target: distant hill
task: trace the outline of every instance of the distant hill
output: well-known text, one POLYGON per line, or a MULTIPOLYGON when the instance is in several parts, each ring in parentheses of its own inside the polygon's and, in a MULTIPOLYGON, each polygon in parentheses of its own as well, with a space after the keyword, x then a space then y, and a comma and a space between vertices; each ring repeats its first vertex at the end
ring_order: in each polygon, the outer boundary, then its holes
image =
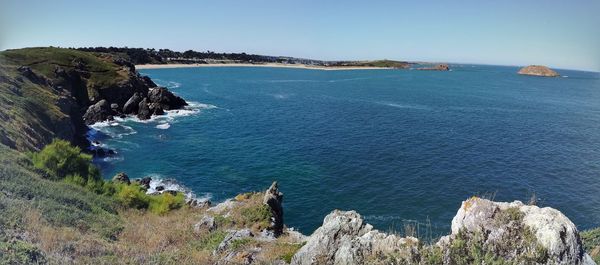
POLYGON ((411 63, 402 61, 386 60, 360 61, 329 61, 308 59, 282 56, 274 56, 239 53, 218 53, 210 51, 201 52, 190 50, 183 52, 179 52, 166 49, 152 49, 120 47, 83 47, 75 50, 98 53, 108 53, 122 57, 136 65, 145 64, 152 64, 187 63, 191 64, 216 63, 254 63, 258 64, 267 63, 300 64, 320 66, 343 67, 372 67, 395 68, 404 69, 409 67, 411 63))

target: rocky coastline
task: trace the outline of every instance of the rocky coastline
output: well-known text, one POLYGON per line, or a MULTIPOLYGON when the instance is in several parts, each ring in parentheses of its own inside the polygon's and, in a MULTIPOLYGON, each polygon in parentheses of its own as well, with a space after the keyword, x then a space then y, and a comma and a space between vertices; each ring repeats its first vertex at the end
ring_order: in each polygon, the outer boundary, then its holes
MULTIPOLYGON (((290 264, 294 265, 321 264, 496 264, 493 262, 507 262, 511 264, 596 264, 585 251, 578 229, 566 216, 556 209, 525 204, 519 201, 509 202, 497 202, 477 197, 473 197, 463 201, 452 221, 451 233, 433 242, 425 242, 417 236, 376 230, 355 211, 334 210, 324 218, 323 224, 310 235, 304 235, 284 225, 283 195, 275 181, 268 189, 262 192, 244 193, 215 205, 207 201, 201 203, 188 201, 189 206, 203 209, 203 213, 197 217, 197 222, 189 229, 195 233, 210 233, 220 230, 226 234, 211 255, 215 264, 290 264), (284 237, 287 243, 299 246, 289 260, 265 260, 269 246, 284 237), (262 207, 267 208, 268 216, 266 222, 259 220, 249 223, 239 222, 236 216, 248 209, 259 212, 262 207), (238 242, 262 242, 256 245, 237 246, 238 242)), ((146 187, 149 179, 131 181, 121 172, 113 180, 146 187)))
POLYGON ((416 68, 417 70, 428 71, 449 71, 450 69, 448 65, 449 64, 438 64, 433 66, 427 67, 416 68))
MULTIPOLYGON (((179 243, 174 252, 191 257, 200 253, 209 253, 199 258, 201 264, 484 264, 596 264, 584 248, 580 231, 566 216, 556 209, 525 204, 519 201, 505 203, 474 197, 463 201, 452 221, 450 234, 431 243, 419 238, 417 234, 385 232, 377 230, 354 211, 334 210, 324 218, 323 224, 310 235, 304 235, 285 225, 283 195, 276 181, 265 191, 244 193, 214 205, 208 200, 186 198, 187 205, 171 215, 162 216, 142 212, 137 209, 121 209, 122 219, 132 218, 107 233, 102 233, 102 239, 88 237, 92 230, 76 216, 77 222, 64 222, 65 226, 42 226, 39 220, 30 232, 14 233, 10 242, 34 242, 47 252, 49 259, 66 263, 77 263, 75 256, 87 258, 89 264, 118 263, 113 257, 130 258, 132 264, 153 264, 165 261, 142 252, 149 246, 162 250, 179 243), (119 245, 119 241, 143 242, 145 238, 155 239, 141 250, 132 248, 130 256, 124 249, 129 246, 119 245), (158 219, 153 226, 147 225, 153 218, 158 219), (157 240, 154 236, 155 232, 164 232, 157 240), (155 228, 161 226, 168 227, 160 231, 155 228), (33 237, 36 233, 43 236, 33 237)), ((2 149, 7 152, 39 150, 56 136, 88 148, 90 144, 85 137, 89 125, 127 115, 134 115, 140 119, 148 119, 153 115, 161 115, 167 110, 183 108, 187 103, 163 87, 159 87, 149 78, 140 75, 132 64, 120 58, 105 54, 92 58, 78 53, 78 57, 54 63, 43 62, 43 68, 37 58, 28 63, 21 63, 14 67, 15 76, 0 74, 0 81, 10 85, 10 96, 22 94, 21 87, 30 86, 41 89, 50 100, 48 105, 56 108, 54 113, 43 112, 33 113, 32 108, 22 108, 30 115, 40 115, 40 123, 27 122, 18 133, 2 133, 2 144, 14 150, 2 149), (97 76, 108 72, 115 74, 103 79, 97 76), (99 67, 100 60, 106 68, 99 67)), ((68 213, 61 210, 67 204, 81 210, 100 211, 96 203, 99 199, 106 200, 104 218, 110 217, 118 223, 117 210, 111 210, 109 199, 66 183, 53 182, 37 176, 38 172, 25 167, 1 177, 0 182, 17 175, 0 190, 0 198, 20 198, 21 194, 26 202, 44 199, 51 203, 56 197, 57 206, 44 213, 58 214, 57 220, 63 220, 68 213), (68 192, 64 194, 34 193, 49 185, 68 192), (28 193, 23 192, 35 181, 42 182, 28 193), (25 180, 24 171, 32 175, 25 180)), ((169 194, 178 195, 183 191, 154 184, 152 178, 130 179, 126 173, 118 173, 110 181, 128 187, 138 187, 151 195, 169 194)), ((43 255, 25 248, 29 260, 42 260, 43 255)), ((110 154, 110 150, 95 149, 95 155, 110 154)), ((44 209, 29 208, 33 217, 44 209)), ((442 65, 427 70, 449 70, 442 65)), ((92 223, 98 220, 94 215, 85 222, 92 223)), ((99 231, 113 223, 101 223, 99 231)), ((23 161, 11 162, 20 168, 23 161)), ((594 244, 594 254, 600 248, 594 244)), ((40 107, 31 103, 22 105, 40 107)))

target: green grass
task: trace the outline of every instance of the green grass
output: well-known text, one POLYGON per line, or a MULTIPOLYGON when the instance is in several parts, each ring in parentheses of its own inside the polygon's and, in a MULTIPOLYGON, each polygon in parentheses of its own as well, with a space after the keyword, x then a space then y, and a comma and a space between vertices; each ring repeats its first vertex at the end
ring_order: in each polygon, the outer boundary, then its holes
POLYGON ((39 211, 43 219, 51 225, 75 227, 101 235, 105 238, 113 238, 121 230, 121 221, 117 214, 118 203, 112 198, 95 194, 82 187, 75 186, 67 183, 54 181, 44 178, 36 171, 28 158, 24 155, 0 144, 0 163, 4 166, 0 167, 0 208, 3 214, 0 214, 0 225, 1 229, 18 230, 23 228, 27 210, 39 211))
POLYGON ((217 230, 217 231, 212 232, 202 237, 196 242, 195 246, 199 249, 212 251, 217 249, 218 245, 224 240, 227 234, 227 232, 221 230, 217 230))
POLYGON ((73 60, 81 61, 86 66, 86 70, 91 72, 88 85, 100 88, 108 86, 122 80, 127 79, 124 75, 118 71, 120 67, 112 62, 111 57, 99 57, 92 53, 62 48, 46 47, 38 47, 34 48, 28 48, 12 50, 8 50, 0 53, 0 60, 14 65, 22 66, 22 65, 31 67, 33 70, 45 76, 53 76, 56 65, 66 69, 74 69, 73 60))
POLYGON ((594 249, 599 248, 600 248, 600 227, 592 229, 589 230, 583 231, 580 233, 583 243, 585 251, 593 256, 592 257, 596 263, 600 263, 600 253, 592 253, 594 249))

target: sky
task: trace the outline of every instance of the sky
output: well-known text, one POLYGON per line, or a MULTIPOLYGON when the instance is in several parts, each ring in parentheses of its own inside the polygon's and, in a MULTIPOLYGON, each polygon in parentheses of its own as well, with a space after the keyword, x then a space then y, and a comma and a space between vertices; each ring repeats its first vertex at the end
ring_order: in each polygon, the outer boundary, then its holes
POLYGON ((241 52, 329 60, 363 60, 378 59, 510 65, 540 64, 558 68, 600 71, 600 0, 564 0, 444 1, 362 1, 348 0, 344 1, 232 0, 198 1, 136 1, 130 0, 76 1, 56 0, 52 1, 0 0, 0 50, 36 46, 82 47, 93 46, 121 46, 151 48, 166 48, 178 51, 188 50, 226 52, 241 52))

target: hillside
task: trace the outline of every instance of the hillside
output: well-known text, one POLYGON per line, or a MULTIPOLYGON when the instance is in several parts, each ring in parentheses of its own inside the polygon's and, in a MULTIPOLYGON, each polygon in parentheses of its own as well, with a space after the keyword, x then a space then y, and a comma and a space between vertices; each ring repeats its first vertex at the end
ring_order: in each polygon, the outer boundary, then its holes
MULTIPOLYGON (((87 147, 85 136, 87 128, 84 124, 93 122, 112 118, 112 116, 128 114, 138 114, 138 105, 156 85, 148 77, 143 77, 137 73, 132 63, 116 55, 101 53, 92 53, 60 48, 28 48, 0 52, 1 69, 0 74, 0 104, 11 108, 0 108, 0 142, 12 148, 23 151, 38 150, 54 138, 66 139, 82 147, 87 147), (137 93, 139 99, 131 101, 137 106, 124 111, 124 105, 137 93), (98 108, 90 110, 90 105, 99 104, 98 108)), ((187 103, 175 96, 162 87, 159 94, 152 100, 148 100, 143 108, 151 107, 151 103, 159 103, 161 110, 149 108, 141 118, 148 118, 152 114, 162 114, 162 109, 181 108, 187 103)))

